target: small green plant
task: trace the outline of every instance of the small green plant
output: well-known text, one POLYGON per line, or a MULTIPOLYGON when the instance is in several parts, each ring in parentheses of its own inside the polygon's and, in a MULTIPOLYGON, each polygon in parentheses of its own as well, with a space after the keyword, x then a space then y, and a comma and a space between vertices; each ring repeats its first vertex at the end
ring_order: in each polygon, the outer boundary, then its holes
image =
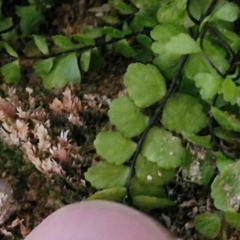
MULTIPOLYGON (((7 1, 3 1, 1 5, 0 22, 0 32, 2 39, 0 42, 0 50, 6 54, 7 63, 1 67, 0 71, 6 83, 18 83, 21 78, 21 67, 24 66, 24 61, 29 60, 33 61, 32 68, 35 75, 41 79, 45 88, 49 90, 63 87, 67 84, 74 83, 80 83, 81 79, 81 71, 86 72, 91 69, 100 68, 105 65, 105 61, 98 49, 107 45, 111 48, 129 58, 130 57, 141 60, 149 61, 152 59, 151 46, 151 40, 146 34, 142 34, 145 26, 150 27, 157 23, 151 15, 154 11, 150 3, 144 3, 140 8, 147 7, 147 12, 138 11, 136 7, 132 5, 131 7, 121 1, 110 1, 109 4, 127 17, 135 16, 131 23, 125 22, 120 22, 117 18, 114 22, 118 28, 112 26, 108 26, 92 28, 87 27, 83 28, 82 32, 67 36, 62 35, 44 36, 39 33, 39 27, 47 28, 47 24, 44 14, 56 5, 56 1, 29 1, 29 5, 25 6, 17 6, 9 11, 7 1), (23 38, 26 44, 20 52, 14 49, 16 42, 20 44, 23 38), (132 48, 127 39, 135 37, 137 42, 132 48), (22 34, 19 37, 18 33, 22 34)), ((110 17, 105 15, 104 18, 107 23, 110 17)), ((158 4, 154 2, 154 6, 158 4)))
MULTIPOLYGON (((196 1, 168 1, 162 3, 157 12, 157 23, 150 32, 152 44, 153 61, 147 64, 137 63, 130 64, 124 76, 124 81, 127 91, 127 95, 113 100, 108 113, 110 121, 117 129, 113 132, 106 132, 98 134, 94 143, 98 154, 109 164, 109 171, 105 170, 105 174, 90 175, 90 172, 101 168, 101 163, 89 169, 85 176, 87 180, 93 183, 93 179, 99 178, 97 182, 107 180, 112 168, 121 165, 129 168, 130 176, 123 181, 119 187, 118 201, 123 201, 125 196, 128 203, 147 211, 157 208, 164 208, 170 206, 174 206, 174 202, 167 197, 163 187, 174 178, 178 166, 184 168, 186 177, 199 184, 206 185, 211 184, 211 194, 216 208, 225 213, 206 213, 198 215, 194 222, 194 226, 203 236, 212 239, 220 235, 223 239, 227 239, 226 224, 239 228, 238 220, 239 216, 238 210, 240 202, 238 177, 239 169, 238 155, 234 156, 225 150, 228 143, 237 144, 236 135, 240 130, 240 121, 237 115, 239 107, 239 71, 237 63, 240 39, 232 30, 233 22, 238 18, 239 9, 236 4, 225 1, 204 1, 201 5, 196 1), (118 162, 112 160, 123 155, 121 145, 111 137, 110 133, 118 135, 127 143, 131 138, 132 153, 118 162), (205 149, 205 153, 197 160, 193 153, 183 146, 181 139, 205 149), (146 108, 150 107, 155 110, 153 115, 146 115, 146 108), (192 171, 193 165, 199 169, 192 171), (219 174, 214 175, 217 167, 219 174), (125 187, 126 195, 119 192, 123 193, 125 187), (107 139, 102 138, 103 133, 107 139)), ((101 193, 111 189, 117 185, 107 189, 96 187, 98 191, 91 197, 109 198, 101 193)), ((130 153, 127 146, 125 153, 130 153)))

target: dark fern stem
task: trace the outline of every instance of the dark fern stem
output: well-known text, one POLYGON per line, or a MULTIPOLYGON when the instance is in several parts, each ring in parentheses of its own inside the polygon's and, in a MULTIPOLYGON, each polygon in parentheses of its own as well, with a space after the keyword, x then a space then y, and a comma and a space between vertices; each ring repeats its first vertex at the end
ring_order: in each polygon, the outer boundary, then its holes
POLYGON ((228 70, 227 69, 227 74, 236 74, 236 76, 232 78, 234 81, 239 79, 240 75, 240 51, 238 51, 234 56, 232 59, 231 63, 230 61, 230 66, 228 70))
POLYGON ((150 120, 146 128, 141 136, 139 142, 138 140, 137 148, 135 152, 133 157, 130 162, 130 175, 128 181, 126 185, 127 191, 127 196, 126 201, 125 199, 127 205, 132 205, 132 199, 131 195, 130 190, 131 181, 135 174, 135 167, 137 158, 140 153, 142 147, 146 136, 153 125, 154 125, 161 114, 164 106, 167 101, 174 91, 177 84, 179 80, 184 66, 188 58, 188 55, 185 55, 180 62, 178 70, 174 77, 168 90, 163 98, 160 102, 158 106, 150 120))
MULTIPOLYGON (((226 151, 225 150, 221 143, 220 144, 220 140, 214 133, 214 127, 217 126, 217 123, 211 114, 209 116, 209 122, 208 126, 210 135, 211 136, 210 140, 211 144, 211 150, 214 152, 220 151, 225 157, 230 159, 234 160, 238 157, 231 154, 226 151)), ((218 96, 219 95, 216 95, 212 102, 211 106, 214 106, 216 103, 218 96)))
MULTIPOLYGON (((240 61, 240 52, 235 53, 233 49, 231 47, 221 36, 217 29, 206 23, 200 35, 200 46, 204 53, 205 48, 204 47, 204 39, 207 33, 215 40, 217 44, 223 48, 226 51, 228 60, 230 62, 230 66, 228 70, 224 73, 223 73, 218 69, 207 55, 207 53, 205 56, 207 60, 211 66, 222 78, 226 78, 229 74, 233 74, 237 72, 237 74, 233 79, 233 80, 237 80, 240 76, 240 67, 239 69, 240 61)), ((225 151, 223 146, 221 145, 220 140, 214 133, 214 126, 217 124, 213 117, 210 114, 209 119, 209 130, 211 138, 211 145, 212 151, 219 151, 226 157, 230 159, 236 159, 236 156, 234 156, 225 151)), ((200 25, 201 21, 198 20, 193 17, 190 12, 190 0, 188 0, 187 3, 187 11, 190 18, 196 25, 200 25)), ((211 13, 211 12, 214 8, 216 6, 217 2, 216 0, 213 0, 208 9, 204 15, 201 19, 202 20, 211 13)), ((216 102, 218 96, 217 94, 212 103, 212 106, 214 106, 216 102)))
POLYGON ((198 26, 200 25, 201 21, 195 18, 192 14, 190 10, 190 4, 191 0, 188 0, 186 4, 186 10, 189 17, 192 21, 194 23, 198 26))
POLYGON ((191 0, 187 0, 186 7, 186 9, 188 16, 193 22, 194 23, 198 26, 199 26, 204 19, 205 18, 209 15, 211 14, 211 13, 214 9, 218 1, 219 0, 213 0, 210 4, 208 8, 205 13, 201 16, 200 15, 200 19, 196 19, 193 15, 190 10, 191 0))
MULTIPOLYGON (((118 38, 112 39, 108 41, 105 40, 105 35, 104 37, 100 37, 96 39, 95 40, 95 45, 93 46, 83 46, 70 49, 58 52, 53 52, 46 55, 42 55, 28 56, 21 55, 17 57, 10 56, 6 56, 4 55, 0 57, 0 60, 4 60, 10 62, 10 61, 21 60, 38 60, 38 59, 42 60, 54 57, 56 57, 76 52, 78 53, 95 48, 101 49, 99 48, 101 48, 119 41, 120 39, 118 38)), ((15 29, 19 31, 18 27, 20 22, 20 18, 16 15, 15 11, 15 7, 22 4, 23 0, 17 0, 16 2, 7 0, 4 0, 1 7, 1 11, 7 16, 12 18, 12 22, 13 22, 12 26, 9 27, 1 31, 0 30, 0 35, 6 33, 15 29)), ((123 15, 123 19, 113 26, 113 27, 120 30, 123 28, 124 24, 129 23, 132 21, 135 15, 134 13, 126 15, 123 15)), ((122 38, 125 39, 129 39, 133 37, 136 37, 137 35, 146 33, 145 29, 141 30, 143 31, 138 31, 127 34, 122 38)), ((133 7, 135 6, 131 4, 133 7)))
MULTIPOLYGON (((227 60, 230 62, 230 66, 228 70, 224 73, 221 73, 217 68, 211 61, 209 57, 205 55, 206 58, 209 63, 213 68, 223 79, 227 77, 229 74, 233 74, 237 73, 237 74, 233 79, 233 80, 237 80, 238 79, 240 75, 240 71, 239 64, 240 54, 239 52, 235 53, 233 49, 230 46, 221 36, 215 28, 209 25, 207 25, 201 37, 200 41, 200 45, 204 52, 203 40, 204 36, 205 35, 207 31, 214 39, 227 53, 229 59, 227 60)), ((214 125, 218 125, 211 114, 209 117, 209 130, 211 138, 211 143, 212 151, 219 151, 226 157, 230 159, 235 160, 237 157, 225 151, 224 146, 220 143, 220 139, 214 134, 214 125)), ((217 94, 212 102, 212 106, 215 106, 218 96, 217 94)))
MULTIPOLYGON (((236 55, 233 50, 230 46, 221 36, 215 28, 207 24, 204 28, 201 34, 200 39, 200 46, 203 51, 204 52, 205 52, 204 43, 204 39, 207 33, 215 40, 217 44, 223 48, 226 52, 228 61, 230 61, 230 68, 224 73, 221 72, 214 64, 208 56, 209 55, 205 54, 205 57, 208 62, 215 71, 223 78, 225 78, 230 72, 234 70, 232 67, 235 56, 236 55)), ((236 72, 236 67, 235 70, 236 72)))
MULTIPOLYGON (((43 55, 27 56, 18 56, 20 57, 6 56, 8 57, 2 56, 1 55, 0 60, 8 60, 12 61, 17 60, 35 60, 39 59, 42 60, 54 57, 62 56, 68 54, 76 52, 81 52, 95 48, 99 48, 115 43, 119 41, 121 39, 114 39, 107 41, 101 39, 103 38, 97 38, 99 39, 95 39, 96 43, 94 46, 83 46, 74 48, 59 52, 53 53, 51 53, 47 55, 43 55)), ((136 32, 128 34, 125 35, 123 39, 128 39, 132 37, 134 37, 140 34, 144 33, 144 31, 140 31, 142 32, 136 32)))
POLYGON ((220 144, 220 140, 214 133, 214 126, 216 125, 216 121, 214 120, 213 116, 209 116, 209 130, 211 138, 211 150, 214 152, 220 151, 225 157, 230 159, 234 160, 238 157, 231 154, 226 151, 225 150, 221 143, 220 144))
MULTIPOLYGON (((184 55, 180 61, 178 69, 175 75, 172 80, 168 90, 163 98, 159 103, 157 108, 154 113, 149 122, 148 125, 141 136, 139 142, 138 140, 137 148, 130 162, 130 175, 128 181, 126 185, 127 191, 127 196, 125 200, 124 198, 124 202, 128 205, 132 205, 132 198, 130 190, 130 187, 132 179, 135 175, 135 167, 137 158, 139 155, 145 139, 149 131, 159 118, 162 112, 163 108, 165 104, 169 98, 173 93, 177 85, 177 84, 181 79, 181 74, 189 55, 184 55)), ((206 13, 201 16, 200 20, 197 19, 191 14, 190 9, 190 0, 188 0, 187 3, 187 12, 190 18, 196 25, 200 25, 204 18, 210 14, 213 10, 216 5, 217 1, 218 0, 213 0, 207 10, 206 13)), ((199 36, 200 34, 198 30, 194 37, 195 41, 199 36)))

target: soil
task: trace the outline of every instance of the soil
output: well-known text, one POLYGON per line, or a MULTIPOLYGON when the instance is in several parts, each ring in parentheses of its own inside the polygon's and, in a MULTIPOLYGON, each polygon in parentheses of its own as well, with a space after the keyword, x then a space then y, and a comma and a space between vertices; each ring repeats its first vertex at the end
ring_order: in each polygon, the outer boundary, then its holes
MULTIPOLYGON (((61 131, 69 130, 68 136, 72 139, 76 153, 73 160, 59 162, 66 173, 65 175, 57 174, 45 174, 34 167, 31 163, 26 160, 19 147, 9 147, 4 142, 0 143, 0 176, 13 190, 13 199, 9 200, 13 206, 13 210, 0 227, 0 239, 22 239, 47 216, 55 210, 64 205, 85 199, 94 191, 85 180, 83 174, 90 166, 95 164, 99 159, 93 147, 94 138, 99 131, 110 127, 108 121, 107 113, 109 101, 115 98, 124 90, 123 75, 131 60, 127 60, 119 55, 102 49, 106 60, 106 66, 99 70, 91 71, 82 75, 81 86, 70 86, 71 91, 82 101, 81 121, 83 125, 77 127, 68 123, 65 117, 60 117, 51 113, 48 107, 55 97, 61 99, 63 90, 48 92, 42 87, 39 80, 32 73, 26 62, 24 68, 25 77, 16 87, 16 94, 23 104, 28 105, 26 101, 26 87, 33 89, 35 99, 41 108, 46 107, 46 111, 52 122, 52 135, 57 139, 61 131)), ((209 195, 210 189, 184 180, 180 177, 168 186, 168 192, 171 198, 177 202, 178 207, 170 209, 153 211, 150 214, 164 225, 180 240, 194 239, 199 240, 204 239, 194 230, 193 221, 195 216, 206 211, 215 212, 212 201, 209 195)), ((45 35, 64 34, 69 36, 80 31, 84 24, 95 25, 103 25, 102 20, 97 15, 94 9, 97 9, 107 2, 106 0, 74 0, 70 1, 61 1, 46 15, 49 25, 41 30, 45 35)), ((7 86, 2 83, 0 90, 2 97, 7 96, 7 86)), ((240 239, 238 232, 232 231, 231 240, 240 239)))

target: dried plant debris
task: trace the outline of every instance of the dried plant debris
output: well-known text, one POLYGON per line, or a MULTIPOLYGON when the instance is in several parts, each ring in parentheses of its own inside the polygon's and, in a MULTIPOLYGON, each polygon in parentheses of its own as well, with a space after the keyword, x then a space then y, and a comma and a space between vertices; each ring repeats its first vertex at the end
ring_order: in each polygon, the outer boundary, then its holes
POLYGON ((17 210, 17 205, 14 201, 13 196, 13 191, 10 185, 5 182, 5 181, 0 179, 0 225, 4 223, 10 217, 13 212, 17 210))
POLYGON ((106 112, 106 108, 109 103, 109 99, 104 96, 89 94, 83 95, 81 100, 76 94, 77 86, 71 86, 65 88, 60 96, 55 96, 51 102, 49 102, 49 96, 39 98, 39 94, 36 94, 33 89, 27 87, 25 90, 26 99, 18 96, 17 89, 11 88, 7 88, 7 97, 0 99, 0 119, 1 123, 0 132, 0 138, 8 144, 18 147, 23 151, 25 160, 30 162, 41 172, 46 175, 57 174, 61 176, 65 176, 65 171, 62 167, 63 163, 82 162, 84 161, 81 155, 81 148, 78 139, 74 139, 74 132, 76 128, 80 128, 83 132, 87 130, 87 125, 84 116, 87 112, 106 112))
POLYGON ((0 239, 23 239, 30 230, 56 209, 66 204, 78 201, 88 196, 90 189, 85 180, 83 174, 87 167, 100 159, 96 155, 92 144, 97 131, 105 126, 107 121, 107 111, 110 101, 108 97, 103 94, 93 93, 94 91, 83 92, 79 86, 72 85, 60 90, 56 90, 51 92, 47 92, 38 84, 33 85, 28 84, 27 88, 19 85, 14 88, 1 84, 0 111, 0 176, 8 181, 13 188, 9 193, 7 202, 13 195, 18 203, 19 209, 11 214, 5 215, 4 220, 0 228, 0 239), (12 149, 11 155, 6 149, 12 149), (20 155, 16 158, 14 154, 20 155))

